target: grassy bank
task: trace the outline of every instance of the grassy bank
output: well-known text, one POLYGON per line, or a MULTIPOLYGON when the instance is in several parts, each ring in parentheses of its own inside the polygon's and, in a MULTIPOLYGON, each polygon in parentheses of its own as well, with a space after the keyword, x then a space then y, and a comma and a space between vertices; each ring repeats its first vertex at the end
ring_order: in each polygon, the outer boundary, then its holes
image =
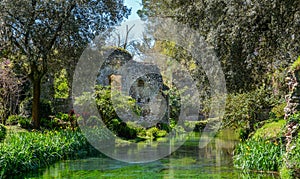
POLYGON ((256 130, 252 137, 245 141, 241 143, 236 147, 235 152, 234 161, 235 167, 245 170, 260 171, 268 172, 273 171, 278 172, 282 178, 298 178, 300 175, 300 135, 294 136, 294 140, 288 145, 291 146, 288 152, 286 148, 287 142, 284 136, 286 132, 286 123, 289 123, 291 119, 286 121, 284 120, 275 121, 267 123, 260 128, 256 130))
POLYGON ((59 160, 66 159, 88 156, 89 155, 96 152, 96 150, 90 146, 85 137, 80 132, 66 131, 48 131, 44 132, 9 132, 6 138, 0 145, 0 178, 3 178, 14 175, 18 175, 23 172, 38 169, 38 168, 48 166, 59 160))

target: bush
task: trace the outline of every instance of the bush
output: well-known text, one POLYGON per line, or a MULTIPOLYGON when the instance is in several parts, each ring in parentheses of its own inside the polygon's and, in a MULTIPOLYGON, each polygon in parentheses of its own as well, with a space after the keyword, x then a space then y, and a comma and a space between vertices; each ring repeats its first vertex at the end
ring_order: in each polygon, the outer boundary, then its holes
POLYGON ((119 137, 123 137, 127 139, 133 139, 137 138, 138 130, 136 126, 132 124, 128 124, 124 122, 121 122, 119 125, 118 129, 116 130, 119 137))
POLYGON ((167 135, 167 132, 165 130, 161 130, 156 127, 151 127, 153 128, 149 128, 146 132, 146 133, 148 137, 156 139, 155 138, 163 137, 167 135))
POLYGON ((246 139, 248 135, 255 130, 256 124, 262 121, 269 119, 269 113, 271 109, 277 102, 277 101, 273 96, 271 91, 262 87, 252 92, 237 94, 229 94, 227 97, 227 101, 225 110, 226 110, 223 121, 225 127, 232 127, 237 129, 240 128, 243 132, 244 130, 246 139))
POLYGON ((53 109, 52 102, 50 100, 42 99, 40 102, 40 116, 41 118, 45 118, 49 119, 49 116, 53 115, 53 109))
POLYGON ((31 118, 20 118, 18 122, 21 127, 25 129, 27 129, 31 128, 31 118))
POLYGON ((19 120, 24 119, 22 118, 25 118, 19 115, 13 115, 9 116, 6 123, 8 124, 6 125, 17 125, 19 122, 19 120))
POLYGON ((6 127, 4 125, 0 124, 0 142, 2 142, 5 138, 7 131, 6 127))
POLYGON ((281 103, 281 104, 274 106, 271 111, 270 117, 273 118, 280 119, 284 119, 285 114, 284 109, 285 108, 287 104, 285 103, 281 103))
POLYGON ((282 157, 284 153, 284 145, 279 141, 274 141, 259 139, 250 139, 245 142, 238 144, 234 152, 235 154, 233 158, 234 158, 234 163, 235 167, 245 170, 272 171, 278 171, 280 166, 281 166, 282 161, 282 157))
POLYGON ((126 114, 127 110, 132 111, 139 116, 141 112, 140 109, 136 105, 136 101, 132 98, 130 96, 126 96, 122 95, 118 92, 117 92, 113 94, 111 92, 110 86, 106 86, 104 87, 100 85, 96 85, 95 88, 95 94, 89 93, 85 93, 81 96, 76 98, 75 100, 75 104, 82 107, 82 111, 89 111, 88 107, 94 102, 94 97, 96 98, 96 102, 99 113, 103 122, 107 125, 109 125, 110 121, 114 119, 119 119, 119 117, 116 112, 115 109, 119 110, 119 112, 124 111, 124 114, 126 114), (114 101, 114 105, 111 99, 113 95, 114 101))
MULTIPOLYGON (((49 118, 49 116, 53 115, 53 109, 52 102, 50 100, 42 99, 40 102, 40 107, 39 105, 40 111, 40 117, 43 118, 49 118)), ((28 117, 32 116, 32 110, 31 112, 32 106, 32 97, 27 97, 29 98, 26 98, 21 102, 19 107, 20 115, 26 117, 28 117)))

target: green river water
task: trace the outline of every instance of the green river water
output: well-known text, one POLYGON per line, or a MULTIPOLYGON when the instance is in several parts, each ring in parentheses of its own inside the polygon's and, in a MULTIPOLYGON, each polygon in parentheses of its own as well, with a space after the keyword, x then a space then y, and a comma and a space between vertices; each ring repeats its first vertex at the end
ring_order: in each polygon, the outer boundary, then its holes
POLYGON ((233 148, 237 141, 218 138, 214 138, 205 148, 199 148, 199 134, 194 132, 182 146, 170 155, 159 160, 148 163, 132 164, 112 159, 103 155, 99 157, 74 160, 61 161, 47 168, 41 169, 37 172, 24 175, 22 178, 43 178, 48 179, 77 178, 83 179, 88 178, 92 179, 97 178, 119 178, 124 179, 147 178, 165 178, 169 179, 178 178, 211 178, 215 179, 222 178, 229 178, 233 179, 238 178, 246 178, 250 179, 254 178, 264 179, 279 178, 278 174, 266 174, 251 172, 245 172, 235 169, 234 170, 232 159, 233 148))

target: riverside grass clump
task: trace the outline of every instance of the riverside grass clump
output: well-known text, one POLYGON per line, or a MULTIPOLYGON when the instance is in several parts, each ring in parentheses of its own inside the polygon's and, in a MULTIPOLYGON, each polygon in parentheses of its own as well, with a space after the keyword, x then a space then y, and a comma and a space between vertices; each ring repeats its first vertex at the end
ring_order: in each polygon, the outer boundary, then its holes
POLYGON ((91 147, 84 136, 80 132, 66 131, 50 131, 46 132, 27 132, 9 133, 3 143, 0 143, 0 178, 5 178, 9 176, 14 176, 19 175, 23 172, 37 169, 38 168, 47 166, 54 163, 56 161, 63 159, 68 159, 72 158, 83 157, 95 152, 95 149, 91 147))
POLYGON ((235 150, 234 163, 235 167, 245 170, 268 171, 278 171, 281 166, 282 162, 282 157, 285 152, 284 150, 284 146, 281 142, 262 139, 258 138, 259 139, 250 139, 237 145, 236 149, 235 150))

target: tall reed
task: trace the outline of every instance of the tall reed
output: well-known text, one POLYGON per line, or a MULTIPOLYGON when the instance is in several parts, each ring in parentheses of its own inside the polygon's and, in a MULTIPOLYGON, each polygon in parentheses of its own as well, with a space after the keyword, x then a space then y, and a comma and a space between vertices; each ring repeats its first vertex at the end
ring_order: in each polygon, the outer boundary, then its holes
POLYGON ((80 132, 66 131, 50 131, 46 132, 29 132, 9 133, 5 140, 0 145, 0 178, 4 178, 8 176, 17 175, 25 171, 33 170, 42 167, 52 164, 56 161, 63 159, 74 158, 87 155, 95 151, 89 144, 84 136, 80 132))

